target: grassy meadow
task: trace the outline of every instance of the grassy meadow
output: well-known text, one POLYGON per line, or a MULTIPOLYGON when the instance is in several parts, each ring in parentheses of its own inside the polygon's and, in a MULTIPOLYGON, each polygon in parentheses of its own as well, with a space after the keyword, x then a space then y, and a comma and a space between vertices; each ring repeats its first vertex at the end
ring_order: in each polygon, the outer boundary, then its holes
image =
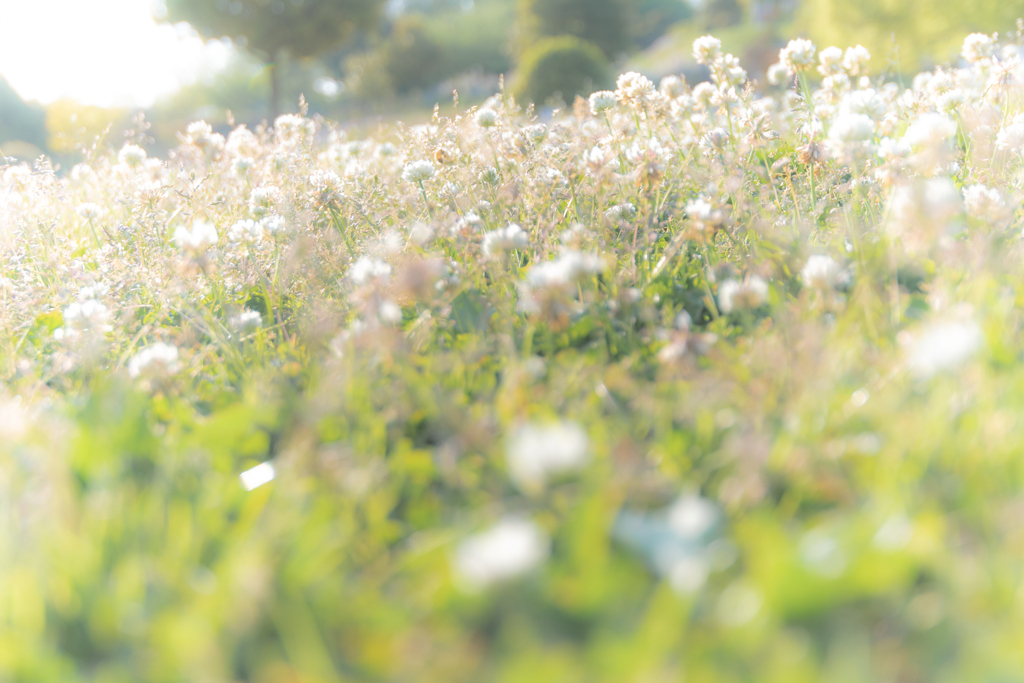
POLYGON ((395 124, 358 136, 329 121, 289 113, 267 127, 217 132, 200 120, 165 159, 149 155, 146 122, 138 118, 123 145, 95 145, 75 167, 56 171, 45 161, 0 168, 0 679, 15 681, 570 683, 1024 681, 1024 251, 1021 234, 1024 75, 1019 46, 975 33, 965 39, 960 66, 922 74, 903 86, 868 72, 868 52, 792 41, 758 87, 710 36, 693 43, 713 82, 651 81, 636 73, 544 120, 505 93, 418 126, 395 124))

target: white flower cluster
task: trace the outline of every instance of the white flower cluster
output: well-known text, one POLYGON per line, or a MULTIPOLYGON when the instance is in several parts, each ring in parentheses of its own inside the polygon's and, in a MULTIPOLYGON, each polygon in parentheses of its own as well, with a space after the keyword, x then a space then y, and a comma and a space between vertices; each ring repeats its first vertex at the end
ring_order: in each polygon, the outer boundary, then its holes
POLYGON ((486 233, 483 237, 482 244, 482 250, 485 255, 492 255, 525 248, 529 242, 527 233, 518 225, 513 223, 504 228, 486 233))
POLYGON ((577 424, 569 422, 558 422, 549 424, 527 424, 517 430, 508 441, 507 454, 509 472, 514 482, 523 489, 532 490, 542 486, 549 477, 580 468, 588 461, 590 454, 589 441, 585 431, 577 424))
POLYGON ((132 378, 158 379, 164 379, 177 372, 180 368, 178 360, 179 356, 177 347, 159 342, 140 350, 128 363, 128 372, 132 378))

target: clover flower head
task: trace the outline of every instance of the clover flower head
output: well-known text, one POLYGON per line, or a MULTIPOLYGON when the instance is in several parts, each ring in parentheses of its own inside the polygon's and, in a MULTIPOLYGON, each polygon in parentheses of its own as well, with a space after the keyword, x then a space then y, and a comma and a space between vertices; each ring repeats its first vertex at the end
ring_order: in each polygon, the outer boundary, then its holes
POLYGON ((969 65, 976 65, 995 54, 996 43, 993 37, 980 33, 972 33, 966 37, 963 43, 961 54, 969 65))
POLYGON ((615 92, 616 97, 619 102, 635 109, 641 109, 650 102, 656 89, 652 81, 645 76, 636 72, 629 72, 619 76, 616 83, 617 88, 615 92))
POLYGON ((805 286, 823 289, 833 287, 838 283, 842 275, 842 268, 831 256, 818 254, 810 256, 801 271, 801 278, 805 286))
POLYGON ((786 66, 789 71, 797 73, 809 70, 813 64, 816 49, 814 45, 811 41, 804 39, 796 39, 789 41, 786 47, 781 50, 779 56, 780 62, 786 66))
POLYGON ((869 116, 859 113, 843 113, 836 117, 829 131, 829 138, 835 142, 844 143, 853 143, 871 140, 874 136, 876 125, 869 116))
POLYGON ((420 183, 429 179, 435 175, 435 168, 432 162, 425 160, 419 160, 406 165, 403 170, 402 176, 407 182, 420 183))
POLYGON ((467 589, 475 591, 509 580, 526 573, 543 563, 549 553, 550 539, 535 523, 515 517, 502 520, 488 530, 468 538, 458 546, 453 559, 453 568, 456 575, 467 589))
POLYGON ((589 102, 591 113, 597 115, 614 108, 618 100, 614 92, 605 90, 592 93, 589 98, 589 102))
POLYGON ((713 36, 709 35, 705 35, 696 39, 693 44, 693 57, 698 64, 708 65, 719 55, 721 47, 721 41, 713 36))
POLYGON ((147 154, 144 149, 132 143, 126 143, 118 153, 118 162, 133 169, 142 165, 147 160, 147 154))
POLYGON ((492 255, 518 249, 524 249, 528 244, 528 234, 518 225, 513 223, 504 228, 489 232, 484 235, 482 243, 482 250, 485 255, 492 255))
POLYGON ((263 232, 263 227, 262 222, 258 222, 251 219, 243 219, 234 223, 228 230, 228 240, 232 243, 258 243, 262 240, 263 232))
POLYGON ((474 118, 477 124, 483 128, 490 128, 496 125, 497 121, 497 113, 494 109, 487 107, 483 107, 475 113, 474 118))
POLYGON ((847 48, 844 55, 842 66, 851 77, 863 76, 867 74, 867 65, 871 58, 870 52, 863 46, 859 44, 855 46, 847 48))
POLYGON ((250 194, 249 204, 250 210, 254 216, 259 217, 266 215, 269 211, 279 200, 280 192, 276 186, 267 185, 254 188, 250 194))
POLYGON ((729 313, 733 311, 752 310, 758 308, 767 301, 768 285, 762 278, 756 275, 750 275, 741 281, 731 279, 724 281, 719 287, 718 295, 720 308, 723 313, 729 313))
POLYGON ((263 320, 261 313, 250 309, 247 309, 230 319, 230 326, 237 331, 242 332, 248 332, 256 329, 262 326, 263 320))
POLYGON ((216 244, 219 238, 216 228, 213 223, 203 220, 196 220, 189 229, 180 224, 175 230, 172 240, 179 249, 192 252, 202 252, 207 248, 216 244))
POLYGON ((837 74, 843 70, 843 52, 841 48, 833 46, 824 49, 818 54, 819 64, 817 70, 821 75, 826 76, 837 74))
POLYGON ((549 424, 527 424, 515 431, 508 441, 506 450, 509 473, 515 483, 522 488, 527 489, 540 487, 552 476, 578 469, 588 462, 590 454, 589 438, 583 428, 573 422, 556 422, 549 424))
POLYGON ((128 372, 130 377, 135 378, 162 379, 174 374, 179 371, 179 353, 177 347, 159 342, 142 349, 128 363, 128 372))
POLYGON ((99 205, 92 203, 84 203, 79 205, 76 210, 79 216, 87 220, 93 220, 99 217, 102 213, 102 209, 99 205))
POLYGON ((351 280, 358 285, 362 285, 373 281, 386 282, 390 277, 392 269, 390 265, 380 260, 368 256, 364 256, 360 258, 349 268, 348 275, 351 280))

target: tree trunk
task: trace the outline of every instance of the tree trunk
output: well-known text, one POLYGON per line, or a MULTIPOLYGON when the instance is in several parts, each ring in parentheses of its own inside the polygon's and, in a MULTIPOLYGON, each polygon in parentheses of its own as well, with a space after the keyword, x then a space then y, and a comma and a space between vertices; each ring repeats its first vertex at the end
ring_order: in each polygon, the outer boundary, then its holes
POLYGON ((269 65, 270 88, 271 88, 269 107, 269 122, 272 126, 278 116, 280 111, 281 89, 281 85, 280 81, 281 77, 279 66, 282 52, 278 51, 271 55, 272 60, 269 65))

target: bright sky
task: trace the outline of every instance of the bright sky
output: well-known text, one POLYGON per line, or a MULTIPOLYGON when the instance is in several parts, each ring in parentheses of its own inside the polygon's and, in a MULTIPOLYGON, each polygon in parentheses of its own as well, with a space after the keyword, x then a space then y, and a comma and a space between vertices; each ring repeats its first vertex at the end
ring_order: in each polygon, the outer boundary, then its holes
POLYGON ((217 41, 206 43, 186 24, 174 26, 158 23, 153 14, 160 11, 159 0, 0 0, 0 73, 24 99, 47 103, 67 96, 83 103, 104 106, 148 107, 157 99, 204 74, 224 67, 231 58, 232 49, 217 41))

